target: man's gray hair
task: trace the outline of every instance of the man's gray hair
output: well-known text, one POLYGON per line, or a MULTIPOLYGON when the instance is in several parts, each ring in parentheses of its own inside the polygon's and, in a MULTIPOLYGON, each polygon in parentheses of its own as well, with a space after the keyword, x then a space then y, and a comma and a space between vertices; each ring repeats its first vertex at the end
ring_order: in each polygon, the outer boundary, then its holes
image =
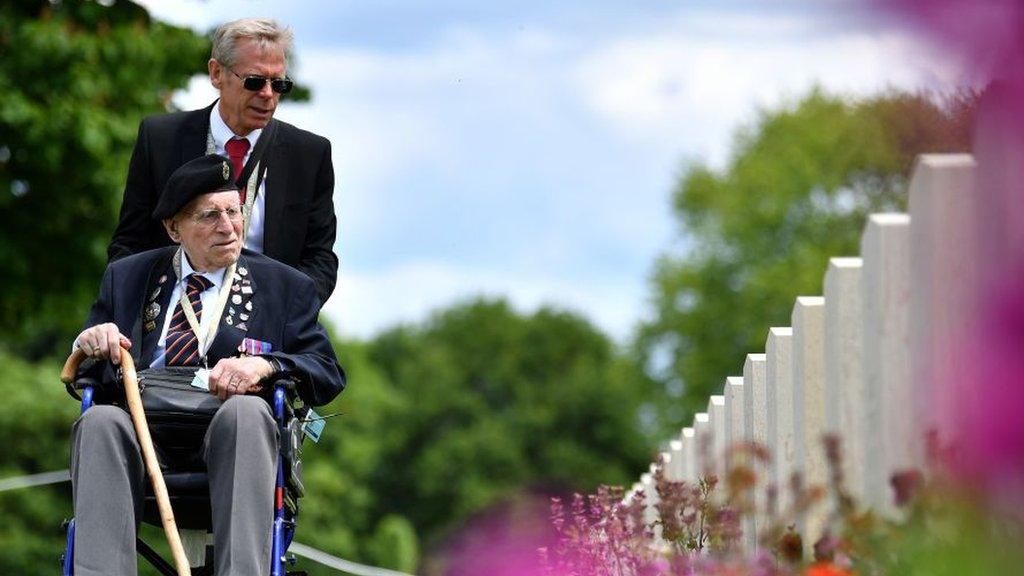
POLYGON ((247 38, 256 42, 259 47, 264 50, 272 46, 281 49, 287 59, 292 49, 293 34, 289 28, 279 25, 276 21, 268 19, 245 18, 226 23, 218 27, 213 33, 211 57, 229 68, 234 66, 237 60, 236 46, 239 39, 247 38))

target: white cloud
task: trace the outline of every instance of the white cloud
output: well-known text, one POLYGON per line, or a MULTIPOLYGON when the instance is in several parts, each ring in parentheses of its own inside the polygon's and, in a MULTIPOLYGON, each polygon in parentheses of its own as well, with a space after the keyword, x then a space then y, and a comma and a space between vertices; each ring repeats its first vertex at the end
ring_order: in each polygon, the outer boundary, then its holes
POLYGON ((808 36, 812 21, 763 17, 757 19, 701 14, 681 29, 669 29, 652 36, 626 36, 585 57, 576 70, 585 104, 624 136, 640 143, 678 141, 680 134, 688 135, 685 144, 718 166, 724 161, 734 127, 751 119, 753 111, 804 95, 814 84, 843 94, 866 95, 891 87, 906 89, 953 86, 962 76, 961 70, 936 48, 897 30, 874 34, 860 30, 808 36), (706 30, 718 28, 720 34, 705 38, 706 30))
POLYGON ((473 297, 506 297, 521 312, 530 313, 544 305, 555 304, 560 309, 576 312, 591 320, 606 333, 617 336, 627 335, 640 316, 642 303, 632 296, 641 286, 629 286, 628 282, 579 284, 546 277, 521 277, 506 270, 483 269, 433 261, 410 261, 400 265, 370 272, 348 271, 340 277, 335 293, 324 308, 324 312, 344 336, 366 338, 375 334, 385 327, 400 323, 421 321, 438 308, 473 297))

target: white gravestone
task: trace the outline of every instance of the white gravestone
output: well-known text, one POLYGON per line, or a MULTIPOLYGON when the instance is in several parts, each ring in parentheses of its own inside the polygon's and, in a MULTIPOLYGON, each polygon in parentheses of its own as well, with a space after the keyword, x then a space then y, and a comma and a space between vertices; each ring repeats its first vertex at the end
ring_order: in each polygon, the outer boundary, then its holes
POLYGON ((699 481, 712 474, 710 453, 713 449, 712 445, 712 432, 708 413, 698 413, 694 415, 693 426, 695 432, 694 439, 694 446, 696 455, 693 461, 694 465, 692 471, 695 475, 696 480, 699 481))
POLYGON ((660 538, 661 532, 660 525, 655 524, 659 518, 656 506, 660 502, 656 488, 653 471, 642 474, 640 481, 645 498, 644 521, 645 527, 652 530, 656 540, 660 538))
POLYGON ((697 462, 698 452, 695 431, 694 427, 687 427, 682 429, 680 436, 680 441, 682 445, 682 453, 683 457, 682 462, 682 476, 684 481, 691 483, 697 482, 699 468, 697 462))
POLYGON ((940 424, 948 425, 955 407, 939 405, 937 392, 945 379, 956 379, 955 375, 964 373, 964 356, 957 351, 957 339, 972 332, 970 322, 976 315, 970 280, 978 276, 974 257, 977 252, 975 221, 977 196, 974 191, 975 160, 968 154, 923 155, 918 158, 909 190, 909 212, 913 222, 910 233, 911 283, 914 295, 910 305, 911 366, 915 391, 917 421, 923 430, 936 430, 942 443, 949 443, 949 430, 940 428, 940 424))
POLYGON ((767 447, 767 395, 765 367, 766 361, 766 354, 747 354, 743 369, 744 393, 744 435, 746 439, 767 447))
POLYGON ((712 395, 709 400, 707 408, 710 424, 712 438, 710 456, 713 467, 712 473, 717 476, 719 482, 717 491, 720 495, 724 493, 725 470, 726 428, 725 397, 721 395, 712 395))
POLYGON ((894 512, 889 480, 893 473, 916 466, 919 442, 913 412, 914 402, 910 377, 909 340, 909 304, 910 296, 909 251, 910 217, 905 214, 875 214, 870 216, 861 242, 861 252, 863 260, 862 283, 864 375, 867 406, 866 452, 867 456, 867 498, 877 511, 894 512))
MULTIPOLYGON (((746 440, 744 425, 744 381, 742 377, 732 376, 726 378, 726 382, 723 392, 725 399, 726 425, 726 439, 727 451, 731 454, 735 452, 732 448, 746 440)), ((726 460, 727 466, 730 460, 726 460)))
POLYGON ((865 407, 867 400, 862 374, 863 352, 863 326, 861 289, 862 273, 862 260, 858 258, 831 258, 824 279, 825 304, 826 394, 826 419, 827 431, 836 435, 839 441, 844 484, 851 496, 859 503, 863 503, 865 468, 865 407))
MULTIPOLYGON (((726 440, 728 456, 726 460, 727 476, 722 480, 727 480, 729 472, 733 467, 747 466, 750 461, 746 454, 742 449, 742 444, 747 440, 745 429, 745 401, 744 391, 745 383, 742 377, 731 376, 727 377, 724 391, 726 419, 726 440)), ((741 541, 744 551, 753 552, 755 545, 754 520, 752 514, 743 516, 742 526, 743 534, 741 541)), ((752 494, 745 495, 750 498, 752 494)))
MULTIPOLYGON (((828 469, 822 440, 825 429, 825 299, 821 297, 798 297, 794 306, 791 319, 792 323, 793 410, 796 468, 803 476, 805 486, 828 486, 828 469)), ((821 537, 827 516, 825 506, 819 503, 797 520, 806 545, 810 546, 821 537)))
POLYGON ((666 463, 666 478, 674 482, 681 482, 684 478, 684 456, 682 448, 682 442, 679 440, 671 440, 669 443, 669 450, 667 453, 668 459, 666 463))
POLYGON ((794 454, 794 425, 792 417, 793 400, 791 354, 792 344, 792 329, 787 327, 772 327, 769 332, 766 344, 766 365, 768 444, 773 460, 773 471, 770 483, 777 487, 780 512, 790 504, 789 480, 793 470, 794 454))
MULTIPOLYGON (((747 354, 743 369, 744 393, 744 433, 746 439, 767 448, 767 413, 766 354, 747 354)), ((771 469, 764 466, 755 466, 754 471, 758 477, 758 483, 754 490, 753 505, 755 514, 749 516, 749 523, 743 527, 754 540, 754 545, 756 550, 756 536, 758 528, 758 515, 763 513, 765 506, 765 488, 768 483, 767 477, 771 469)), ((755 462, 748 460, 752 466, 755 462)))

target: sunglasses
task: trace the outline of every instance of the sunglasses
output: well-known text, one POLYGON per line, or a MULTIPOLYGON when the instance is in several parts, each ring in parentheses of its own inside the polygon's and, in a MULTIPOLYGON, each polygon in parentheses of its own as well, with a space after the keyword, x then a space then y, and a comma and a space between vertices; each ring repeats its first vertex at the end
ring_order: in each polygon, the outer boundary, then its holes
POLYGON ((242 76, 228 68, 230 72, 243 81, 243 87, 247 90, 255 92, 261 91, 269 80, 272 91, 279 94, 286 94, 292 89, 293 83, 291 79, 285 78, 268 78, 263 76, 253 75, 242 76))

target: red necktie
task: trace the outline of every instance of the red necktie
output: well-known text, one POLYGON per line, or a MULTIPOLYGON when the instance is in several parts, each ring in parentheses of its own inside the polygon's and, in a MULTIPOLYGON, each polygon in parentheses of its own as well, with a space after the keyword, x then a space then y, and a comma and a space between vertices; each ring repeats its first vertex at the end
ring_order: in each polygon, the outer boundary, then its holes
MULTIPOLYGON (((250 147, 250 143, 248 139, 240 138, 233 138, 225 144, 225 148, 230 160, 232 162, 236 179, 240 177, 243 169, 245 156, 250 147)), ((243 204, 246 199, 246 186, 243 182, 239 189, 240 200, 243 204)))

